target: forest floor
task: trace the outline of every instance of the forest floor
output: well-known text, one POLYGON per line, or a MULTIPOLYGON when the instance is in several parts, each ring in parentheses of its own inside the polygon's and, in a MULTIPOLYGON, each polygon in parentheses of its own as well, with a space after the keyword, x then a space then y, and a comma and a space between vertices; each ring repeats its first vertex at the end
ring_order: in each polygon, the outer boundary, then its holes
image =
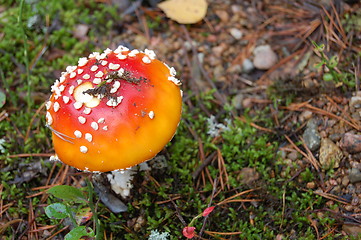
POLYGON ((210 0, 205 19, 193 24, 180 24, 168 18, 156 5, 157 1, 83 0, 20 1, 6 0, 0 6, 0 196, 0 239, 62 239, 75 225, 66 218, 49 220, 44 209, 52 203, 64 202, 80 215, 78 224, 94 229, 97 225, 87 201, 80 203, 66 202, 51 195, 46 191, 56 185, 74 186, 92 198, 90 189, 85 187, 87 179, 91 179, 97 192, 95 198, 97 215, 102 225, 101 234, 105 239, 184 239, 184 226, 195 226, 194 239, 361 239, 361 93, 360 89, 361 57, 361 5, 358 1, 210 0), (104 175, 80 172, 59 162, 48 161, 54 153, 51 140, 51 132, 45 125, 45 103, 50 95, 50 87, 68 65, 75 65, 79 58, 107 48, 116 49, 119 44, 132 49, 153 49, 158 58, 176 69, 178 78, 182 81, 183 99, 183 115, 176 136, 155 159, 148 162, 150 169, 138 172, 133 180, 130 197, 123 199, 112 191, 104 175), (110 209, 120 199, 128 210, 120 213, 110 209), (197 219, 198 215, 210 206, 216 206, 208 216, 197 219), (105 197, 114 201, 103 202, 105 197))

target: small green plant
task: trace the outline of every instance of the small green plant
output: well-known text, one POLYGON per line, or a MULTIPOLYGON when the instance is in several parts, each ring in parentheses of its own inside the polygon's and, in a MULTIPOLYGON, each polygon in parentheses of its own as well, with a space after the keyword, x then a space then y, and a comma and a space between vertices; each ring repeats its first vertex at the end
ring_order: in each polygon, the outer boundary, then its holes
POLYGON ((68 233, 66 235, 64 239, 67 240, 77 240, 83 237, 95 237, 95 239, 102 239, 101 237, 100 230, 101 226, 95 208, 93 201, 94 194, 92 185, 88 179, 87 182, 87 187, 88 191, 86 195, 84 192, 74 187, 66 185, 59 185, 51 188, 46 192, 57 198, 61 199, 63 202, 53 203, 49 205, 45 208, 45 212, 48 217, 52 219, 67 219, 71 222, 73 229, 68 233), (80 225, 91 219, 89 218, 93 218, 96 226, 96 234, 92 228, 80 225), (90 207, 83 207, 88 206, 90 207))
POLYGON ((318 69, 322 68, 323 72, 323 80, 327 82, 333 81, 336 85, 338 87, 342 86, 344 84, 349 87, 353 87, 355 86, 355 82, 350 79, 347 73, 345 73, 338 71, 337 67, 339 63, 339 57, 336 55, 331 56, 333 57, 328 58, 324 51, 325 49, 325 45, 323 44, 317 44, 316 42, 312 41, 313 47, 314 45, 314 51, 320 54, 320 62, 316 63, 314 67, 318 69))

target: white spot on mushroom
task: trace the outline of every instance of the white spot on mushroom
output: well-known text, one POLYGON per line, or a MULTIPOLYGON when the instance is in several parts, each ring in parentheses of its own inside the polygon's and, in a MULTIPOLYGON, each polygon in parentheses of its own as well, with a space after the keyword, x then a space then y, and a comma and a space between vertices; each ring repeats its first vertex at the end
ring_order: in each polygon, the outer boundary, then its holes
POLYGON ((128 51, 130 50, 126 47, 121 45, 119 46, 118 47, 115 51, 114 49, 114 53, 119 54, 119 53, 124 51, 128 51))
POLYGON ((104 126, 102 129, 105 131, 109 130, 108 129, 108 126, 104 126))
POLYGON ((93 137, 90 133, 86 133, 85 135, 85 139, 89 142, 91 142, 93 138, 93 137))
POLYGON ((65 88, 65 85, 60 85, 58 89, 60 91, 58 92, 63 92, 65 88))
POLYGON ((124 74, 125 70, 122 68, 121 67, 118 71, 118 75, 121 76, 124 74))
POLYGON ((78 74, 82 74, 84 70, 82 69, 78 69, 77 72, 78 74))
POLYGON ((133 57, 135 57, 138 53, 139 55, 139 50, 135 49, 134 49, 128 53, 128 56, 133 57))
POLYGON ((85 107, 84 111, 83 112, 83 113, 88 115, 89 114, 91 113, 91 108, 85 107))
POLYGON ((86 65, 88 61, 89 60, 85 57, 81 58, 78 60, 78 66, 80 66, 81 67, 86 65))
POLYGON ((94 78, 93 83, 96 84, 100 84, 102 82, 101 78, 94 78))
POLYGON ((82 137, 82 133, 78 130, 76 130, 75 129, 74 134, 76 138, 81 138, 82 137))
POLYGON ((85 153, 89 152, 88 151, 88 148, 85 146, 81 146, 80 148, 80 152, 85 153))
POLYGON ((117 97, 116 99, 112 98, 107 101, 106 105, 111 107, 115 107, 119 105, 124 97, 122 96, 117 97))
POLYGON ((148 114, 149 118, 151 119, 155 118, 153 117, 155 116, 154 111, 150 111, 148 114))
POLYGON ((50 113, 48 111, 46 114, 46 120, 48 125, 52 125, 53 121, 53 119, 50 113))
POLYGON ((80 79, 77 80, 78 85, 80 85, 83 81, 80 79))
POLYGON ((81 124, 85 124, 86 120, 86 118, 82 116, 80 116, 79 115, 78 120, 81 124))
POLYGON ((72 86, 70 86, 68 91, 70 95, 72 95, 74 91, 74 87, 75 88, 72 84, 72 86))
POLYGON ((75 102, 73 105, 76 110, 77 108, 77 110, 81 108, 83 104, 82 102, 75 102))
POLYGON ((100 78, 105 74, 101 71, 100 71, 96 73, 95 76, 96 77, 100 78))
POLYGON ((90 70, 93 71, 94 71, 98 70, 98 66, 94 65, 93 65, 90 70))
POLYGON ((118 90, 120 86, 120 82, 119 81, 115 81, 111 89, 110 88, 110 93, 114 93, 118 91, 116 90, 118 90))
POLYGON ((47 101, 45 105, 47 110, 49 110, 51 108, 52 104, 52 102, 51 101, 47 101))
POLYGON ((77 66, 68 66, 67 65, 66 70, 67 73, 71 73, 77 69, 77 66))
POLYGON ((121 65, 117 64, 109 63, 109 69, 113 70, 117 70, 120 66, 121 65))
POLYGON ((99 127, 97 122, 93 122, 92 121, 91 126, 94 130, 98 130, 99 127))
POLYGON ((172 76, 170 76, 169 78, 168 76, 168 80, 173 82, 174 84, 179 86, 180 84, 181 86, 181 81, 178 79, 172 76))
POLYGON ((124 55, 120 53, 121 54, 117 54, 116 56, 119 60, 123 60, 127 58, 127 55, 124 55))
POLYGON ((53 108, 54 112, 58 112, 60 108, 60 104, 57 102, 55 102, 53 106, 53 108))
POLYGON ((83 79, 87 80, 90 79, 90 75, 88 74, 84 74, 83 77, 83 79))
POLYGON ((172 67, 169 69, 170 71, 171 76, 176 76, 176 71, 174 67, 172 67))
POLYGON ((90 54, 89 57, 90 58, 95 58, 99 56, 101 54, 98 52, 94 52, 90 54))
POLYGON ((99 124, 101 124, 105 122, 105 118, 100 118, 98 121, 99 124))
POLYGON ((149 57, 148 56, 144 56, 142 59, 143 63, 149 64, 150 62, 151 64, 151 61, 149 57))
POLYGON ((149 56, 150 59, 155 59, 156 57, 156 55, 154 51, 152 50, 146 49, 145 48, 144 53, 149 56))
POLYGON ((72 78, 74 78, 76 76, 76 72, 71 72, 69 77, 72 78))
POLYGON ((60 83, 63 83, 64 82, 66 78, 63 76, 62 75, 59 79, 60 83))
POLYGON ((104 60, 101 62, 102 67, 103 66, 104 66, 108 64, 108 61, 104 60))
POLYGON ((107 56, 107 54, 103 53, 98 56, 96 56, 96 59, 99 60, 105 59, 107 56))
POLYGON ((111 53, 112 52, 114 52, 110 49, 108 48, 104 50, 104 53, 107 55, 111 53))

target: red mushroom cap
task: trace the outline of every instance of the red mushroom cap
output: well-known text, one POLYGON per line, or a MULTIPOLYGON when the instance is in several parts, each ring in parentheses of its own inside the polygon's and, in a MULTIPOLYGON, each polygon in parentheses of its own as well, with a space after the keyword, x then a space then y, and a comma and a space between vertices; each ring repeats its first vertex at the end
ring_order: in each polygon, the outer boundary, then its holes
POLYGON ((70 66, 54 84, 51 89, 53 93, 46 105, 47 109, 46 120, 52 132, 53 143, 57 156, 62 162, 81 170, 104 172, 129 168, 154 157, 172 139, 180 120, 182 102, 181 98, 180 81, 175 78, 176 71, 155 58, 154 51, 146 50, 142 52, 135 50, 130 51, 121 45, 114 51, 108 49, 101 53, 93 53, 87 58, 80 58, 77 66, 70 66))

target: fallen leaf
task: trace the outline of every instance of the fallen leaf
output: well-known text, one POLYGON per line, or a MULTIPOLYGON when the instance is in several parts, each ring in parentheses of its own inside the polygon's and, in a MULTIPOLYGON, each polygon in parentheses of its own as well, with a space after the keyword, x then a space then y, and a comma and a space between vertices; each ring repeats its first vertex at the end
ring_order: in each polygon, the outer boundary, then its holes
POLYGON ((158 4, 158 7, 163 10, 168 17, 176 21, 181 24, 191 24, 196 23, 204 18, 207 12, 208 5, 206 0, 168 0, 158 4))

